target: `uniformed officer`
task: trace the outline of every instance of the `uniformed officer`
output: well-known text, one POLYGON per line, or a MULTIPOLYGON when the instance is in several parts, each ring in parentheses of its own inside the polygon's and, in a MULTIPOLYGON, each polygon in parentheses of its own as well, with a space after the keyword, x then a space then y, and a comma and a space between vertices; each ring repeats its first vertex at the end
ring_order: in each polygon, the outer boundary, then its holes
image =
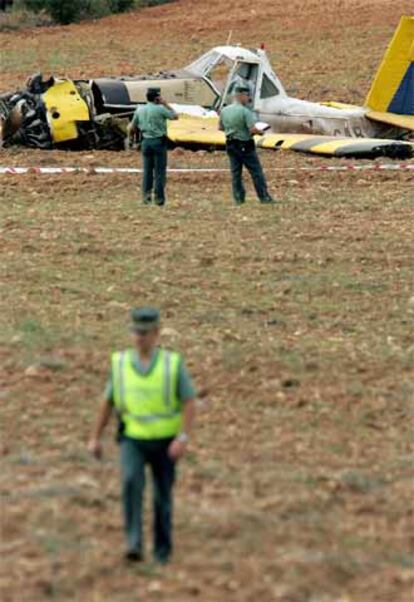
POLYGON ((111 374, 102 406, 88 446, 90 452, 99 459, 102 454, 101 438, 114 408, 120 421, 120 442, 122 477, 122 494, 127 545, 126 560, 139 561, 143 559, 142 511, 145 480, 145 465, 149 464, 153 476, 154 534, 154 559, 162 564, 168 562, 172 552, 172 491, 175 478, 176 461, 185 454, 194 418, 194 405, 195 391, 183 359, 179 353, 159 347, 159 331, 160 315, 157 309, 145 307, 131 311, 133 338, 133 348, 112 354, 111 374))
POLYGON ((248 106, 250 99, 250 88, 242 85, 235 87, 235 99, 234 103, 224 108, 220 116, 220 129, 224 131, 226 136, 226 149, 229 157, 232 177, 232 185, 234 201, 238 206, 245 202, 246 192, 243 183, 242 177, 243 165, 247 168, 252 178, 257 195, 261 203, 275 203, 268 191, 266 181, 261 164, 258 157, 253 136, 263 133, 256 126, 257 120, 253 112, 248 106))
POLYGON ((178 115, 161 96, 160 88, 149 88, 146 95, 148 103, 144 106, 138 107, 134 114, 129 130, 130 136, 140 131, 142 135, 142 142, 141 146, 143 161, 143 170, 142 191, 144 204, 152 204, 153 188, 155 193, 155 204, 161 206, 165 204, 165 190, 167 174, 167 154, 168 150, 167 137, 167 120, 178 120, 178 115))

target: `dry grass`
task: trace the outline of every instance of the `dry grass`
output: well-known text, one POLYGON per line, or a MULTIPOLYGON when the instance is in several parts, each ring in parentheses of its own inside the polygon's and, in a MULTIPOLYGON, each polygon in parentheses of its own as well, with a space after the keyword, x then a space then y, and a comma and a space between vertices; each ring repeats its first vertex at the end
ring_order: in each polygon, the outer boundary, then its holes
POLYGON ((14 10, 16 11, 0 13, 0 32, 15 32, 19 30, 30 28, 43 27, 51 25, 52 23, 51 19, 44 13, 35 13, 24 10, 14 10))
MULTIPOLYGON (((85 176, 4 178, 1 325, 3 458, 2 483, 2 598, 5 602, 162 600, 168 602, 252 602, 408 602, 413 594, 411 440, 410 423, 412 397, 413 321, 412 176, 403 172, 342 174, 300 172, 299 166, 321 164, 319 159, 286 154, 262 154, 273 191, 284 201, 280 207, 260 207, 253 199, 241 210, 231 206, 228 176, 192 175, 170 177, 169 204, 163 211, 138 205, 136 178, 85 176), (184 351, 199 388, 205 389, 193 448, 182 467, 177 493, 175 563, 161 572, 149 563, 138 569, 127 569, 120 561, 122 542, 116 446, 108 434, 105 461, 99 465, 88 458, 84 446, 107 373, 109 351, 128 343, 124 320, 130 304, 157 302, 172 330, 164 342, 184 351)), ((72 71, 88 69, 90 54, 98 53, 108 27, 120 22, 129 32, 128 16, 107 21, 37 34, 37 60, 44 65, 49 46, 60 52, 58 42, 66 36, 66 65, 72 71), (95 35, 96 48, 86 47, 78 33, 95 35), (79 66, 71 48, 83 49, 86 64, 79 66)), ((2 164, 133 165, 139 160, 131 153, 74 154, 10 151, 2 154, 2 164)), ((166 64, 173 31, 181 41, 189 16, 179 12, 180 3, 144 12, 161 30, 168 17, 170 25, 160 46, 160 66, 166 64)), ((280 2, 259 3, 280 11, 289 58, 298 66, 297 81, 309 79, 310 53, 296 57, 295 3, 282 14, 280 2)), ((343 56, 343 85, 333 64, 341 58, 342 44, 331 42, 326 73, 312 79, 313 91, 323 96, 323 81, 332 81, 336 91, 351 87, 353 66, 343 56)), ((186 2, 202 15, 198 44, 212 42, 219 19, 228 22, 236 4, 228 3, 228 14, 212 10, 208 19, 205 2, 186 2)), ((385 2, 369 2, 383 10, 370 12, 378 59, 394 25, 388 19, 385 2)), ((171 166, 225 166, 225 156, 173 152, 171 166)), ((119 54, 128 52, 128 37, 117 40, 119 50, 101 69, 116 72, 119 54)), ((370 65, 364 60, 367 34, 356 53, 364 84, 370 65)), ((312 2, 302 16, 318 23, 324 3, 312 2)), ((133 41, 146 61, 154 51, 143 34, 133 41)), ((319 40, 319 33, 306 22, 300 39, 319 40)), ((270 24, 258 7, 255 20, 265 36, 270 24)), ((182 57, 197 43, 189 41, 176 53, 182 57)), ((20 74, 12 68, 5 77, 10 85, 20 74)), ((351 33, 344 27, 344 44, 350 48, 351 33)), ((240 22, 249 14, 241 1, 240 22)))

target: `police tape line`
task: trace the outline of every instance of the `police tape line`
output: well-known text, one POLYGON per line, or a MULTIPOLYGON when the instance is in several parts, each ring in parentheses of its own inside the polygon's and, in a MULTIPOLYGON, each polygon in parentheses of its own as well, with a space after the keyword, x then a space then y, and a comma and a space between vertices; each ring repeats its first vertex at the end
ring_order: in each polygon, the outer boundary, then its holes
MULTIPOLYGON (((15 175, 32 174, 71 174, 75 173, 90 174, 139 174, 143 173, 143 169, 137 168, 119 168, 97 167, 0 167, 0 175, 9 174, 15 175)), ((167 170, 170 173, 208 173, 227 172, 227 169, 205 168, 172 168, 167 170)))
MULTIPOLYGON (((0 166, 0 175, 19 175, 32 174, 39 175, 74 174, 78 173, 85 174, 142 174, 143 170, 139 168, 97 167, 8 167, 0 166)), ((293 167, 277 167, 268 169, 268 171, 296 171, 319 172, 326 172, 330 171, 337 172, 374 171, 414 170, 414 163, 380 164, 369 164, 361 165, 357 164, 343 165, 332 165, 293 167)), ((223 168, 171 168, 167 172, 172 173, 187 174, 194 173, 226 173, 230 170, 223 168)))

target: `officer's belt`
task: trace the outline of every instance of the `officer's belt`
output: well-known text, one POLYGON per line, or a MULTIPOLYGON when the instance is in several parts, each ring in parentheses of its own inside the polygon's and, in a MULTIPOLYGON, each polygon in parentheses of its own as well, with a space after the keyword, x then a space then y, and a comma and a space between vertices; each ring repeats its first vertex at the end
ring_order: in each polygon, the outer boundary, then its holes
POLYGON ((248 140, 242 140, 235 137, 230 136, 226 136, 226 140, 227 142, 231 142, 246 143, 251 141, 255 139, 253 137, 248 140))

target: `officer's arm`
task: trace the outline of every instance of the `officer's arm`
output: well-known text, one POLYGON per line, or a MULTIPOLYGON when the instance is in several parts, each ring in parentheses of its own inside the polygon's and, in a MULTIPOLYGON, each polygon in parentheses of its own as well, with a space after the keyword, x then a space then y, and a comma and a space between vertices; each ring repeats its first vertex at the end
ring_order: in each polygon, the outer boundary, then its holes
POLYGON ((128 125, 128 136, 131 137, 135 134, 137 133, 139 125, 139 116, 138 109, 137 109, 133 116, 132 120, 128 125))
POLYGON ((185 454, 188 440, 194 424, 195 416, 195 402, 196 392, 193 385, 191 377, 188 372, 183 360, 180 365, 177 386, 177 395, 182 405, 182 430, 170 445, 169 454, 172 459, 177 460, 185 454))
POLYGON ((128 133, 128 137, 132 137, 137 131, 137 127, 134 122, 130 122, 128 125, 127 131, 128 133))
POLYGON ((251 127, 253 128, 250 128, 250 133, 253 135, 262 135, 264 134, 263 130, 259 129, 255 126, 251 127))
POLYGON ((248 109, 245 109, 245 121, 246 125, 248 128, 251 135, 262 135, 263 131, 257 128, 256 125, 257 121, 256 117, 254 113, 248 109))
POLYGON ((188 437, 192 431, 194 423, 195 417, 195 399, 193 398, 186 401, 184 406, 183 415, 183 431, 188 437))
POLYGON ((97 419, 94 425, 88 444, 88 449, 92 455, 99 459, 102 455, 102 448, 101 439, 112 414, 114 404, 112 376, 110 373, 106 386, 102 403, 99 410, 97 419))
POLYGON ((128 136, 131 137, 137 133, 138 131, 138 118, 134 116, 133 120, 128 124, 128 136))
POLYGON ((164 118, 168 120, 177 120, 179 119, 179 115, 178 114, 174 109, 167 105, 165 106, 164 107, 164 118))
POLYGON ((171 459, 177 461, 186 454, 188 440, 192 430, 195 417, 195 401, 193 397, 185 402, 183 410, 183 419, 182 423, 183 429, 171 443, 168 452, 171 459))
POLYGON ((165 115, 167 119, 172 120, 178 120, 179 116, 177 112, 162 98, 161 98, 160 102, 166 110, 167 111, 166 115, 165 115))
POLYGON ((113 408, 111 401, 105 399, 102 403, 99 410, 97 419, 93 428, 91 436, 88 445, 89 450, 96 458, 100 458, 102 455, 102 448, 101 439, 112 414, 113 408))
POLYGON ((188 436, 192 432, 195 418, 195 399, 188 399, 185 403, 183 417, 183 427, 184 431, 188 436))
POLYGON ((178 114, 174 109, 170 108, 169 109, 169 114, 168 119, 173 120, 177 120, 179 119, 179 115, 178 114))
POLYGON ((98 440, 100 440, 102 436, 112 414, 113 408, 112 404, 107 400, 105 399, 102 403, 99 410, 97 420, 93 432, 93 437, 98 440))

